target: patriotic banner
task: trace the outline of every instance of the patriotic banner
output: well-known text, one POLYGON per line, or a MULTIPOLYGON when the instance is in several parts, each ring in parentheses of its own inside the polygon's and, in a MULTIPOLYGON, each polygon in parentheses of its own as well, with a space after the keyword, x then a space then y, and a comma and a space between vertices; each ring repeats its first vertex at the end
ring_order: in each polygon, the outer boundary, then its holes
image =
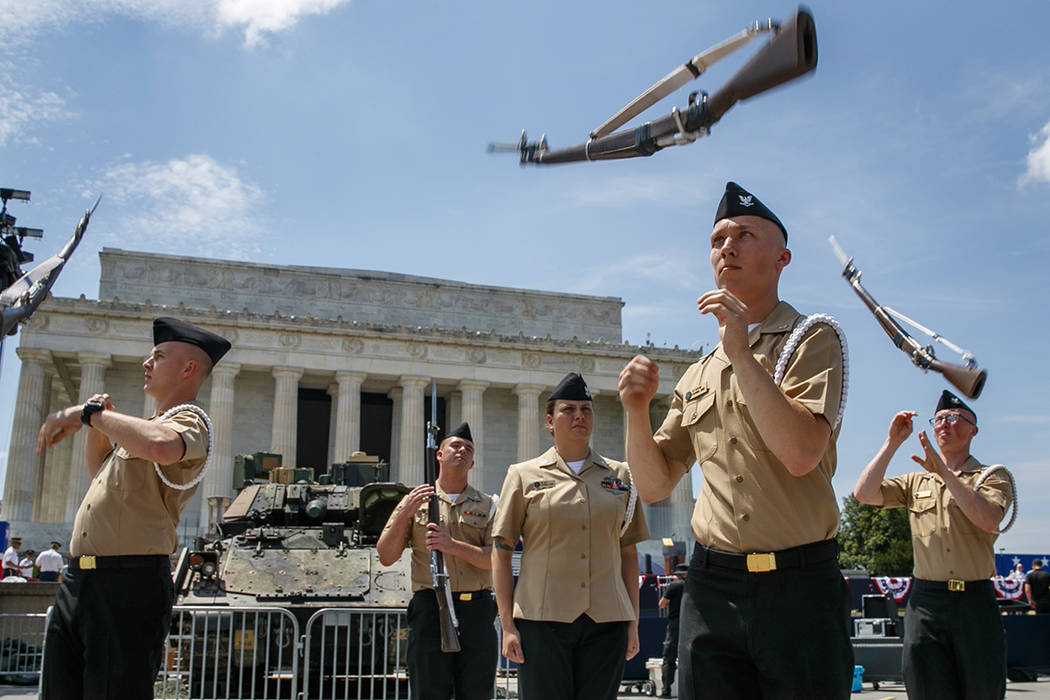
POLYGON ((912 577, 872 577, 871 580, 878 592, 885 594, 890 593, 898 604, 902 603, 910 590, 912 582, 912 577))
POLYGON ((1023 595, 1024 587, 1024 581, 1019 579, 999 577, 992 577, 993 587, 998 597, 1010 600, 1021 600, 1023 595))

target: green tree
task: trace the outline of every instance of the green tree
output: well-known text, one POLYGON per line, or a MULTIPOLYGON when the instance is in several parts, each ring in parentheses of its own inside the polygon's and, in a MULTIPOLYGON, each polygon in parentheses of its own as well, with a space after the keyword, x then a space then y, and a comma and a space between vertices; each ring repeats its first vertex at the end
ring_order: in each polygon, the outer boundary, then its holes
POLYGON ((841 568, 855 568, 860 564, 873 576, 907 576, 912 574, 913 554, 907 508, 882 509, 864 505, 850 494, 843 501, 838 541, 840 549, 839 564, 841 568))

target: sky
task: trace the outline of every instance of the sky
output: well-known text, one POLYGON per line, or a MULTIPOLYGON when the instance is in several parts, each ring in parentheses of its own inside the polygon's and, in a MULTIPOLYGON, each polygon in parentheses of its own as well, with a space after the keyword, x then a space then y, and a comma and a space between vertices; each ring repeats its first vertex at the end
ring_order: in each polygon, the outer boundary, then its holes
MULTIPOLYGON (((833 234, 858 265, 871 295, 971 351, 990 376, 982 397, 971 403, 980 421, 972 452, 981 462, 1008 464, 1019 486, 1019 522, 995 544, 1007 552, 1050 554, 1050 406, 1043 353, 1050 343, 1046 305, 1050 290, 1050 46, 1044 37, 1050 6, 1039 0, 992 5, 969 2, 813 2, 820 63, 810 76, 735 106, 697 143, 632 160, 521 168, 514 156, 486 154, 486 143, 546 135, 551 147, 574 145, 658 78, 757 19, 788 19, 796 8, 788 3, 698 1, 668 9, 638 2, 409 2, 394 0, 0 0, 0 186, 32 190, 32 202, 9 205, 19 224, 46 230, 26 246, 41 261, 59 249, 94 196, 104 195, 83 243, 53 290, 57 296, 97 298, 101 247, 272 263, 379 270, 496 285, 622 297, 625 341, 708 350, 718 339, 714 320, 696 314, 695 299, 713 286, 708 253, 711 221, 726 180, 736 180, 774 210, 788 228, 793 256, 781 279, 780 295, 804 313, 831 313, 846 331, 850 356, 849 398, 839 442, 835 492, 843 498, 880 445, 896 410, 918 410, 924 425, 946 383, 939 374, 921 372, 895 348, 843 279, 826 238, 833 234)), ((644 113, 654 120, 685 104, 690 90, 716 91, 764 40, 758 40, 644 113)), ((12 340, 5 342, 0 379, 0 471, 5 469, 19 367, 12 340)), ((890 475, 911 470, 919 441, 912 437, 889 467, 890 475)), ((940 359, 959 362, 949 350, 938 349, 940 359)))

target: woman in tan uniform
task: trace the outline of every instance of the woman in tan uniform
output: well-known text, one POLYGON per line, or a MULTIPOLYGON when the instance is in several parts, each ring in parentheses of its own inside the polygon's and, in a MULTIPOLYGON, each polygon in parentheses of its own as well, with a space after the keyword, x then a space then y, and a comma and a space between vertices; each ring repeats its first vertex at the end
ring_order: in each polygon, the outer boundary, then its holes
POLYGON ((615 698, 626 662, 638 652, 638 569, 636 543, 649 537, 626 464, 603 458, 589 448, 595 421, 591 396, 581 376, 571 372, 548 397, 546 420, 556 445, 538 458, 510 466, 502 490, 493 527, 492 574, 503 634, 502 654, 517 664, 521 700, 602 700, 615 698), (523 541, 520 574, 515 588, 510 561, 519 536, 523 541))

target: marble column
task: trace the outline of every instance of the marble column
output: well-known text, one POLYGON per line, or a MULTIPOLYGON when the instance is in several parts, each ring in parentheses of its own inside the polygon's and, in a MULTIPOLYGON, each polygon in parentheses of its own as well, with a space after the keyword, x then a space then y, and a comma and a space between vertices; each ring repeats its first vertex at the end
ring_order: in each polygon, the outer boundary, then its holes
POLYGON ((232 495, 233 458, 232 439, 235 398, 235 378, 241 368, 240 364, 227 362, 215 365, 211 373, 211 387, 207 413, 211 419, 213 447, 208 468, 202 481, 199 527, 203 530, 210 529, 221 520, 222 513, 216 511, 216 505, 221 505, 223 499, 227 499, 232 495))
MULTIPOLYGON (((90 479, 85 462, 85 439, 87 430, 81 430, 71 437, 73 441, 70 462, 70 476, 66 502, 65 521, 71 523, 87 490, 90 479)), ((111 362, 111 355, 99 353, 79 353, 78 358, 81 368, 81 379, 77 402, 82 404, 93 395, 104 391, 105 373, 111 362)))
POLYGON ((339 371, 335 376, 338 385, 337 396, 334 451, 333 462, 343 462, 354 452, 360 450, 361 412, 361 386, 367 375, 361 372, 339 371))
POLYGON ((50 358, 50 352, 46 350, 19 347, 16 351, 22 362, 12 426, 3 499, 3 519, 10 521, 28 521, 32 519, 38 475, 42 461, 41 457, 35 454, 37 437, 47 403, 50 384, 46 374, 46 363, 50 358))
MULTIPOLYGON (((485 429, 484 396, 488 383, 465 378, 457 386, 463 398, 463 417, 460 422, 465 421, 470 424, 470 433, 474 440, 474 463, 481 469, 475 469, 475 474, 481 475, 478 486, 487 493, 491 492, 491 486, 485 478, 488 468, 485 462, 485 429)), ((448 427, 445 433, 456 428, 457 424, 448 427)))
MULTIPOLYGON (((69 473, 72 439, 66 439, 44 452, 43 476, 39 499, 39 506, 35 511, 33 520, 43 522, 63 522, 66 504, 66 491, 70 478, 69 473)), ((49 404, 51 411, 66 407, 72 403, 71 399, 65 394, 61 378, 55 374, 52 378, 49 404)))
POLYGON ((387 394, 392 402, 390 444, 390 473, 392 481, 401 481, 400 462, 401 418, 401 401, 403 392, 401 387, 394 387, 387 394))
POLYGON ((399 384, 402 389, 399 461, 400 482, 411 487, 424 482, 425 437, 424 412, 424 389, 431 381, 425 377, 405 375, 400 378, 399 384))
POLYGON ((296 462, 297 432, 298 383, 304 372, 303 368, 285 367, 274 367, 272 373, 275 379, 275 388, 271 445, 270 452, 282 454, 282 467, 294 467, 296 462))
POLYGON ((540 413, 538 403, 538 398, 544 387, 539 385, 525 384, 514 385, 513 392, 518 398, 517 456, 517 461, 521 462, 532 458, 540 454, 540 413))

